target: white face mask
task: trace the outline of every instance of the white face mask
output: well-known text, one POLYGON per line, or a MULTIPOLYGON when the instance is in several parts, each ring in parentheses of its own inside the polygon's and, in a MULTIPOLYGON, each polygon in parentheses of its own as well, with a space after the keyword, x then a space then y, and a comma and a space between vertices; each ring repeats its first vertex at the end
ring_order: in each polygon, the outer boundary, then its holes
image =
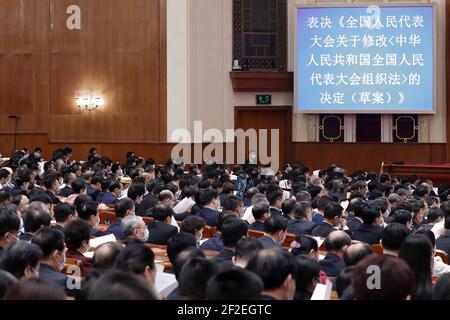
POLYGON ((144 235, 143 239, 141 239, 145 242, 147 242, 147 241, 149 237, 149 232, 148 228, 145 228, 144 235))

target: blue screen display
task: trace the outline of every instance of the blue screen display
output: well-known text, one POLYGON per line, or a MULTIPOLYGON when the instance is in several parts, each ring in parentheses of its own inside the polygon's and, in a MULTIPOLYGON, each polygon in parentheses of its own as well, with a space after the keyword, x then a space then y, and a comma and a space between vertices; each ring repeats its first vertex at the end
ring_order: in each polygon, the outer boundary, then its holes
POLYGON ((382 6, 380 7, 331 7, 297 8, 296 59, 296 106, 299 111, 312 113, 341 112, 408 113, 434 113, 435 83, 435 31, 434 6, 382 6))

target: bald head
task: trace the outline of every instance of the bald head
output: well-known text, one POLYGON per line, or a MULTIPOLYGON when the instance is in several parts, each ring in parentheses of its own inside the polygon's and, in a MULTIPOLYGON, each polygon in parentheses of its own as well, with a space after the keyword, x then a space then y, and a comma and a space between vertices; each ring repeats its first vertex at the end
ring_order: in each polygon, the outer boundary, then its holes
POLYGON ((349 245, 345 251, 343 258, 346 265, 347 266, 351 266, 356 265, 356 264, 367 256, 373 254, 373 251, 369 244, 363 243, 356 243, 356 244, 349 245))
POLYGON ((115 264, 116 259, 123 247, 115 242, 110 242, 103 244, 96 248, 94 254, 93 259, 94 269, 113 269, 115 264))
POLYGON ((350 236, 346 233, 342 231, 332 231, 328 236, 325 241, 326 250, 329 252, 333 252, 342 255, 347 247, 351 245, 351 240, 350 236))

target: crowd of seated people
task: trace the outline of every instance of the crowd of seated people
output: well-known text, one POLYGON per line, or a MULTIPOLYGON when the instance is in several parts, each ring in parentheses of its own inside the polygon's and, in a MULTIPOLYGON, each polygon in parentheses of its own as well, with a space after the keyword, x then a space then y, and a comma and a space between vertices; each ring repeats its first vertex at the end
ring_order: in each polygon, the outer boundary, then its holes
POLYGON ((51 159, 43 161, 41 148, 35 148, 33 152, 18 150, 0 170, 0 299, 101 300, 105 299, 172 300, 236 299, 241 300, 311 300, 318 286, 331 285, 334 299, 353 300, 435 300, 450 299, 450 186, 434 186, 432 181, 413 176, 402 178, 362 171, 350 174, 335 164, 315 174, 299 162, 285 164, 275 175, 264 175, 258 165, 177 165, 170 160, 163 166, 129 152, 125 163, 121 164, 101 155, 93 147, 85 161, 72 161, 70 148, 54 150, 51 159), (163 272, 172 276, 176 285, 168 292, 159 291, 157 284, 163 272), (368 284, 375 266, 380 278, 372 282, 375 291, 368 284), (93 248, 91 241, 108 237, 108 241, 93 248), (165 256, 163 271, 159 269, 159 260, 165 256))

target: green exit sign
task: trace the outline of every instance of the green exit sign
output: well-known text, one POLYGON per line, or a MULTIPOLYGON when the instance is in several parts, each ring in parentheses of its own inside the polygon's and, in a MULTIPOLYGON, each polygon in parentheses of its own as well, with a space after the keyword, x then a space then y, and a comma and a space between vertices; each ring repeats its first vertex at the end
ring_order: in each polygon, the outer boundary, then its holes
POLYGON ((271 105, 271 95, 257 95, 256 98, 256 104, 259 105, 271 105))

